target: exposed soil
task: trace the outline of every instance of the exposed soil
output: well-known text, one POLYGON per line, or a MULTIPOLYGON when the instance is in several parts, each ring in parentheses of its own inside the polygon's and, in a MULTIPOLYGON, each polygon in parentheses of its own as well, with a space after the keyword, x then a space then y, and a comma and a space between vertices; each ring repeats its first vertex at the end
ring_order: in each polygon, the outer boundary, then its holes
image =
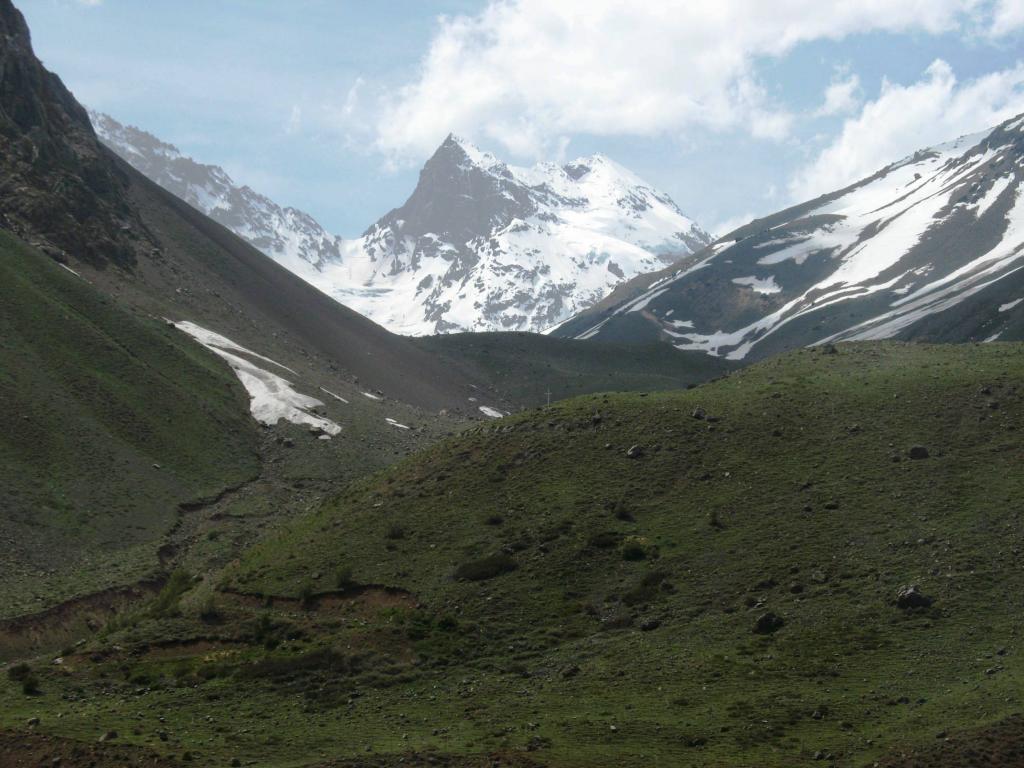
POLYGON ((71 642, 98 629, 112 616, 128 606, 154 594, 163 586, 164 579, 144 580, 131 586, 116 587, 76 598, 57 605, 39 613, 0 621, 0 658, 24 655, 43 649, 59 647, 62 642, 71 642))
POLYGON ((58 766, 62 768, 123 768, 127 766, 145 766, 151 768, 171 768, 176 762, 144 749, 107 742, 90 744, 24 730, 19 732, 0 731, 0 767, 7 768, 58 766))
POLYGON ((1024 717, 1018 715, 1009 718, 991 727, 964 734, 954 734, 948 739, 936 739, 936 746, 924 750, 898 754, 876 763, 883 768, 1024 768, 1024 717))

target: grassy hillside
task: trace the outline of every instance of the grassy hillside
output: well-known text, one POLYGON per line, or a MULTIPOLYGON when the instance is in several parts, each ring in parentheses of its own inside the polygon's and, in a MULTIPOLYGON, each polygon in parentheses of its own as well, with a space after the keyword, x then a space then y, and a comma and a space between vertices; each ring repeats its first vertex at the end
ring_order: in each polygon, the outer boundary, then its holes
POLYGON ((657 343, 645 345, 579 341, 527 333, 464 333, 414 339, 417 345, 469 370, 472 376, 514 403, 534 405, 546 404, 549 394, 552 401, 595 392, 661 390, 681 388, 711 379, 737 367, 730 362, 701 353, 684 353, 657 343))
POLYGON ((871 344, 789 354, 689 391, 582 397, 492 423, 446 441, 356 484, 338 500, 270 535, 221 577, 219 593, 186 580, 143 612, 126 616, 94 644, 68 654, 60 668, 36 666, 41 694, 26 697, 15 682, 0 687, 0 726, 11 728, 40 715, 39 732, 92 741, 106 728, 118 730, 122 742, 216 766, 235 757, 265 765, 393 765, 401 754, 407 764, 587 766, 897 764, 981 765, 997 740, 1012 755, 1024 738, 1019 712, 1024 674, 1020 644, 1022 456, 1024 346, 999 344, 952 347, 871 344), (931 605, 897 605, 899 590, 912 584, 931 605), (69 690, 77 700, 72 710, 61 704, 69 690))
POLYGON ((0 233, 0 483, 3 499, 0 517, 0 618, 42 608, 63 597, 134 580, 156 564, 156 542, 177 520, 177 504, 215 494, 252 476, 257 471, 255 426, 248 415, 248 398, 232 373, 216 358, 160 321, 139 318, 120 309, 79 277, 5 233, 0 233))

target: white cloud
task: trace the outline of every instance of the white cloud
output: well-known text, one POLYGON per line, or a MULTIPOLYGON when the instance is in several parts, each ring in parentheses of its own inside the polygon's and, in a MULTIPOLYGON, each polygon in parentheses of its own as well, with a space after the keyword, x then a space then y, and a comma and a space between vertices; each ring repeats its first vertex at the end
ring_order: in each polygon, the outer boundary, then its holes
POLYGON ((835 3, 806 0, 768 3, 757 0, 717 0, 713 3, 671 0, 643 4, 625 0, 493 0, 479 15, 443 18, 415 81, 391 94, 376 124, 376 148, 392 157, 418 159, 430 152, 450 129, 488 143, 498 143, 517 155, 543 154, 563 136, 580 132, 645 136, 679 132, 693 126, 748 130, 757 137, 778 139, 788 134, 793 116, 774 102, 757 80, 757 59, 782 56, 801 43, 871 31, 938 33, 961 28, 983 0, 863 0, 835 3))
POLYGON ((990 32, 994 37, 1001 37, 1012 33, 1024 28, 1024 0, 996 0, 990 32))
POLYGON ((289 116, 285 124, 285 133, 288 135, 295 135, 301 130, 302 124, 302 109, 300 105, 294 104, 291 108, 289 116))
POLYGON ((855 111, 860 104, 861 90, 859 77, 855 74, 838 73, 826 89, 823 104, 814 114, 819 117, 845 114, 855 111))
POLYGON ((795 200, 806 200, 854 182, 919 149, 952 140, 960 135, 983 130, 1024 111, 1024 64, 1005 70, 995 72, 965 83, 959 83, 950 65, 941 60, 935 60, 919 81, 906 86, 884 81, 878 98, 865 104, 859 114, 846 120, 840 134, 811 162, 796 173, 790 185, 790 192, 795 200))

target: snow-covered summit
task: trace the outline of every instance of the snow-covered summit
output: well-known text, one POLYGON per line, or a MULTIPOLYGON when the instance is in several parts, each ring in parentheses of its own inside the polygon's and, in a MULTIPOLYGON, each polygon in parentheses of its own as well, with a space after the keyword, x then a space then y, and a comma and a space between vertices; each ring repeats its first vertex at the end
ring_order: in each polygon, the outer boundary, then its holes
POLYGON ((134 167, 336 299, 397 333, 417 335, 458 331, 545 330, 602 299, 622 281, 660 268, 707 245, 711 237, 682 213, 668 196, 654 189, 630 171, 600 154, 563 164, 543 163, 527 168, 507 164, 463 138, 450 134, 425 164, 409 200, 374 223, 358 239, 346 240, 329 233, 307 213, 280 205, 249 188, 237 185, 221 167, 198 163, 152 135, 96 112, 90 115, 100 139, 134 167))

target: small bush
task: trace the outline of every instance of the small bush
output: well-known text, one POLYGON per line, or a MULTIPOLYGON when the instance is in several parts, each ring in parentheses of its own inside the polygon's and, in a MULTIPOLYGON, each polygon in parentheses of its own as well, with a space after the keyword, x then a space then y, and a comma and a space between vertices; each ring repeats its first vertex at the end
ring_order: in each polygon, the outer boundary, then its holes
POLYGON ((500 553, 477 560, 461 564, 455 569, 454 576, 457 580, 474 581, 486 580, 513 571, 517 568, 517 563, 509 554, 500 553))
POLYGON ((39 681, 33 673, 31 673, 21 681, 22 694, 27 695, 36 695, 40 693, 39 685, 39 681))
POLYGON ((221 619, 221 614, 216 602, 215 596, 209 593, 206 597, 200 607, 199 614, 202 621, 209 623, 217 622, 221 619))
POLYGON ((315 602, 315 593, 314 586, 311 580, 308 579, 300 586, 298 598, 303 608, 308 609, 312 608, 315 602))
POLYGON ((486 517, 485 523, 490 526, 500 526, 504 524, 504 519, 501 515, 497 514, 493 514, 486 517))
POLYGON ((149 615, 155 618, 162 618, 177 615, 179 611, 180 598, 192 587, 192 577, 188 572, 182 569, 178 569, 173 572, 165 585, 149 607, 149 615))
POLYGON ((638 543, 633 542, 625 545, 622 549, 621 555, 623 560, 633 562, 645 560, 647 557, 647 552, 644 546, 638 543))
POLYGON ((339 566, 335 573, 335 584, 337 589, 342 590, 346 590, 351 588, 356 585, 353 576, 353 572, 351 566, 339 566))
POLYGON ((589 539, 588 544, 591 548, 608 549, 616 547, 622 539, 622 534, 615 532, 608 531, 596 534, 589 539))
POLYGON ((18 682, 22 681, 31 675, 32 671, 30 665, 23 663, 13 665, 9 668, 7 673, 10 680, 18 682))

